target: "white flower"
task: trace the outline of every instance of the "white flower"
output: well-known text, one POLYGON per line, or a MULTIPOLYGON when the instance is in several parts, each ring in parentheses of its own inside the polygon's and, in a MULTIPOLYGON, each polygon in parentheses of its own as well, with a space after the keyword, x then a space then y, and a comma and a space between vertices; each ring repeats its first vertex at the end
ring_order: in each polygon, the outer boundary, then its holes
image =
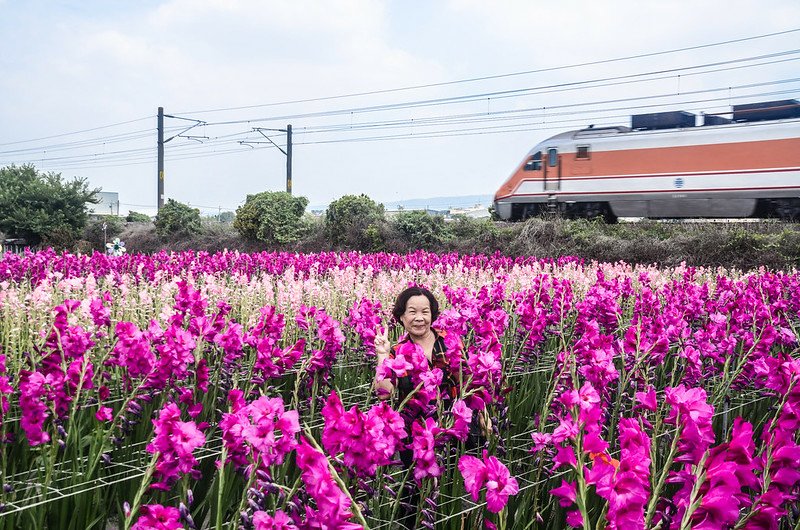
POLYGON ((125 243, 118 238, 116 238, 110 243, 106 243, 106 247, 108 255, 116 256, 120 256, 126 252, 125 243))

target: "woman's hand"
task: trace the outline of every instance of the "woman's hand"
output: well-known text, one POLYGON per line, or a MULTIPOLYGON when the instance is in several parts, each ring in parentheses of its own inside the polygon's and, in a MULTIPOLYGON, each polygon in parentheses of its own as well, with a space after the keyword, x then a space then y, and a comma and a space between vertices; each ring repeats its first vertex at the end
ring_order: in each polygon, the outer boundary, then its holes
MULTIPOLYGON (((377 358, 377 366, 380 366, 390 355, 390 345, 388 337, 388 328, 384 327, 384 331, 383 334, 377 335, 375 339, 375 350, 377 358)), ((390 398, 394 389, 393 384, 388 379, 384 379, 379 382, 376 377, 374 386, 378 399, 383 401, 390 398)))
POLYGON ((379 365, 385 358, 389 356, 390 352, 390 346, 388 338, 388 329, 384 328, 383 334, 377 335, 374 342, 375 346, 375 351, 378 358, 379 365))

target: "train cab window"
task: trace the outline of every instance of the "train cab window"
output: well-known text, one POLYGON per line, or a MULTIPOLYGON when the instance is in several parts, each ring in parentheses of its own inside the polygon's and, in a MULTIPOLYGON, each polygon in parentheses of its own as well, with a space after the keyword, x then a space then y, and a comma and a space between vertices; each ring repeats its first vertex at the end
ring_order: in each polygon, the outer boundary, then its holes
POLYGON ((590 146, 577 146, 576 149, 575 160, 586 160, 590 159, 590 146))
POLYGON ((558 152, 556 148, 550 148, 547 153, 548 159, 548 166, 553 167, 557 166, 558 156, 558 152))
POLYGON ((525 171, 537 171, 541 170, 542 160, 542 154, 540 150, 530 157, 530 159, 526 163, 524 167, 525 171))

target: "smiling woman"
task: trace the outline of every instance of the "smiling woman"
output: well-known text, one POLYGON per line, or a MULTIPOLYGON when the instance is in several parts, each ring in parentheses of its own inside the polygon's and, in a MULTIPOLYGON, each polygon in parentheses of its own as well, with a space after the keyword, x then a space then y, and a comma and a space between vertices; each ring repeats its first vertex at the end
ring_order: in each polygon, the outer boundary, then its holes
MULTIPOLYGON (((399 294, 395 302, 392 313, 394 319, 404 327, 406 334, 395 349, 405 342, 410 342, 421 347, 429 363, 433 364, 433 354, 439 340, 441 353, 445 351, 442 332, 434 330, 431 326, 438 316, 439 312, 439 304, 435 297, 428 289, 416 286, 407 288, 399 294)), ((386 330, 383 336, 378 336, 375 340, 378 366, 387 358, 396 358, 391 350, 386 330)), ((376 391, 381 399, 386 399, 391 396, 394 386, 389 379, 376 380, 376 391)), ((408 394, 403 387, 402 377, 399 382, 401 394, 408 394)))

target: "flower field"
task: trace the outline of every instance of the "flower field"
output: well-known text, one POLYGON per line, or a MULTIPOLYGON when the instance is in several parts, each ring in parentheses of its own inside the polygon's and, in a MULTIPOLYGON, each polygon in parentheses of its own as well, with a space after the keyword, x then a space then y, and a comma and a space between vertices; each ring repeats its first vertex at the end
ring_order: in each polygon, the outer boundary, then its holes
POLYGON ((800 529, 800 349, 800 275, 761 270, 747 273, 684 267, 665 269, 615 264, 444 254, 237 254, 73 255, 44 251, 0 258, 0 437, 0 528, 99 529, 160 528, 350 529, 435 528, 782 529, 800 529), (406 343, 395 357, 376 367, 374 339, 387 327, 394 343, 402 329, 388 321, 395 295, 412 283, 432 289, 443 308, 434 326, 446 331, 448 365, 462 381, 452 405, 445 407, 439 391, 443 371, 430 367, 420 349, 406 343), (405 399, 378 400, 372 388, 377 378, 413 377, 414 391, 405 399), (400 450, 410 450, 412 465, 401 464, 400 450), (477 424, 481 432, 477 446, 469 441, 477 424))

